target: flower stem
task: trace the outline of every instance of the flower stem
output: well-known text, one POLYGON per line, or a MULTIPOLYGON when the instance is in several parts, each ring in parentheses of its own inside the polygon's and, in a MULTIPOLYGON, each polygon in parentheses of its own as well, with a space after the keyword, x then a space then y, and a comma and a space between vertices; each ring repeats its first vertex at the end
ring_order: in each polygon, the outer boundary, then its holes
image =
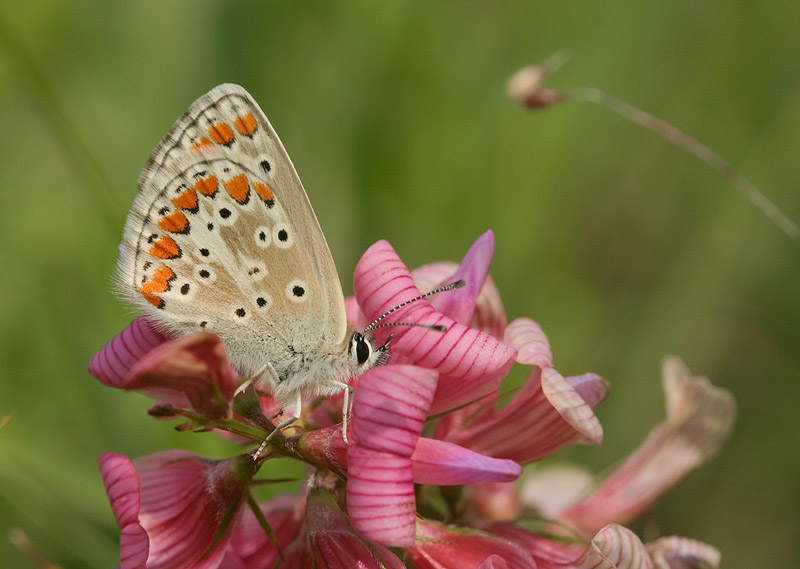
POLYGON ((758 189, 729 163, 708 147, 666 122, 596 88, 575 88, 564 92, 569 100, 580 100, 595 103, 605 107, 625 118, 657 134, 712 166, 724 176, 756 207, 760 210, 795 242, 800 245, 800 228, 758 189))

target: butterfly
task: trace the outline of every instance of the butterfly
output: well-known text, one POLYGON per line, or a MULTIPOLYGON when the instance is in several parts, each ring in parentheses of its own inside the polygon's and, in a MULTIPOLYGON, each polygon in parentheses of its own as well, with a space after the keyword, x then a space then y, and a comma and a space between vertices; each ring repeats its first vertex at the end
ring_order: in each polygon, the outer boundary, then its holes
POLYGON ((244 376, 254 377, 292 411, 292 417, 278 426, 273 434, 300 416, 304 396, 331 395, 345 390, 345 422, 349 411, 349 379, 387 361, 389 341, 379 346, 371 332, 375 325, 359 332, 348 324, 343 293, 331 252, 295 168, 263 111, 244 87, 222 83, 195 101, 154 149, 139 178, 137 194, 124 229, 117 272, 118 291, 157 327, 178 336, 207 330, 221 338, 233 367, 244 376))

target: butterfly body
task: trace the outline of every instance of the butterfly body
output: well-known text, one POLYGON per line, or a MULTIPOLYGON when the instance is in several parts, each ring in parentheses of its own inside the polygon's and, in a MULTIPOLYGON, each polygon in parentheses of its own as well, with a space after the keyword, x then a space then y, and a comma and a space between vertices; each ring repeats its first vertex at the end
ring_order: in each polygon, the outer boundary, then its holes
POLYGON ((329 395, 341 390, 349 379, 386 360, 388 352, 348 326, 340 282, 327 243, 294 167, 266 117, 252 97, 238 85, 224 84, 215 88, 191 105, 153 152, 139 179, 139 191, 124 229, 117 275, 119 292, 146 315, 151 322, 173 334, 182 335, 206 330, 221 337, 232 365, 244 376, 255 374, 282 401, 298 401, 305 395, 329 395))

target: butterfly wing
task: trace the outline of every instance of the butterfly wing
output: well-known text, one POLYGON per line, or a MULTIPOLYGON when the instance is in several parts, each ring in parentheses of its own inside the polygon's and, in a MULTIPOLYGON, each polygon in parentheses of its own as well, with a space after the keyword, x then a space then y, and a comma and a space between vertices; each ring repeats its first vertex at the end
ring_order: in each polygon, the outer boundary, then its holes
POLYGON ((139 191, 124 229, 118 272, 121 292, 153 321, 180 335, 205 329, 221 336, 232 362, 247 374, 269 361, 280 374, 296 354, 312 354, 346 345, 347 323, 342 290, 330 251, 306 194, 291 161, 263 112, 243 87, 223 83, 195 101, 154 150, 139 179, 139 191))

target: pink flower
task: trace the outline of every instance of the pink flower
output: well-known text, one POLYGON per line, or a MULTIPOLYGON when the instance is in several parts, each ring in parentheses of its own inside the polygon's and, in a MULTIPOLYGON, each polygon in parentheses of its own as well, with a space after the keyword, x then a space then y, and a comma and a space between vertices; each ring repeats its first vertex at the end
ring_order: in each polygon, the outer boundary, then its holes
POLYGON ((225 349, 218 337, 208 333, 200 333, 171 340, 167 340, 151 328, 147 321, 140 317, 133 322, 91 359, 89 366, 89 372, 106 385, 120 389, 138 391, 178 406, 189 406, 201 415, 210 419, 217 419, 228 415, 238 377, 227 361, 225 349))
POLYGON ((131 462, 127 457, 114 453, 105 453, 99 457, 99 466, 115 517, 121 529, 121 569, 195 567, 201 569, 215 568, 220 563, 231 535, 231 530, 238 520, 248 483, 255 471, 252 460, 244 455, 217 462, 183 451, 163 451, 131 462))
POLYGON ((527 381, 509 404, 498 410, 499 390, 495 388, 483 399, 440 420, 438 424, 437 437, 497 458, 507 458, 523 463, 538 459, 573 443, 601 444, 602 428, 592 410, 608 394, 608 384, 594 373, 565 378, 553 368, 553 358, 547 337, 536 322, 527 318, 518 318, 508 325, 497 288, 487 275, 494 248, 494 235, 488 231, 473 244, 460 266, 444 263, 426 265, 413 273, 414 279, 422 282, 427 289, 463 278, 469 283, 462 289, 435 297, 432 302, 446 314, 460 322, 484 329, 485 333, 494 335, 516 350, 515 358, 518 363, 531 366, 527 381))
POLYGON ((667 419, 653 429, 645 441, 618 467, 601 482, 591 494, 571 504, 565 504, 561 512, 553 512, 561 520, 586 535, 590 535, 605 525, 614 522, 622 523, 632 520, 652 505, 657 498, 686 475, 691 470, 716 453, 729 434, 735 417, 735 404, 730 392, 713 386, 704 377, 692 377, 682 361, 676 358, 666 358, 663 367, 663 380, 667 403, 667 419))
POLYGON ((340 508, 333 494, 322 488, 314 488, 309 491, 306 509, 306 522, 303 533, 295 543, 293 549, 287 550, 285 567, 329 569, 403 569, 405 566, 397 556, 380 544, 371 543, 353 531, 347 517, 340 508))
MULTIPOLYGON (((346 300, 349 318, 363 327, 400 304, 439 285, 464 279, 465 286, 393 310, 375 331, 384 342, 392 332, 390 363, 366 372, 356 384, 349 446, 342 440, 340 399, 330 398, 308 406, 296 429, 274 439, 257 461, 246 455, 224 461, 210 461, 182 451, 165 451, 133 462, 111 452, 100 457, 101 470, 121 529, 122 567, 224 568, 371 568, 500 569, 541 568, 676 569, 696 562, 716 566, 720 557, 712 547, 682 538, 665 538, 647 546, 619 523, 633 518, 691 469, 715 452, 726 436, 734 416, 731 396, 702 380, 695 380, 673 359, 667 363, 668 418, 623 465, 587 497, 588 476, 547 478, 545 470, 530 475, 521 497, 513 483, 522 473, 520 464, 535 461, 573 443, 600 444, 604 432, 593 410, 608 394, 608 383, 593 373, 565 376, 555 370, 548 337, 534 320, 520 317, 508 323, 497 287, 488 275, 495 239, 488 231, 473 244, 461 264, 433 263, 410 273, 389 244, 379 241, 368 250, 355 268, 354 297, 346 300), (294 458, 314 467, 302 493, 257 504, 248 493, 252 475, 277 456, 294 458), (529 367, 526 382, 509 398, 500 392, 501 383, 514 363, 529 367), (561 524, 522 524, 531 514, 547 516, 561 524), (562 527, 571 528, 557 541, 551 536, 562 527)), ((177 407, 175 413, 260 443, 277 409, 273 400, 249 388, 233 397, 237 380, 216 337, 202 334, 168 341, 139 318, 93 358, 89 368, 98 379, 114 387, 144 391, 177 407)))
POLYGON ((535 561, 537 569, 652 569, 653 565, 646 548, 635 534, 626 528, 615 524, 604 527, 586 543, 578 542, 573 543, 556 541, 513 524, 501 522, 482 525, 482 529, 492 534, 512 541, 528 552, 535 561))
POLYGON ((433 399, 437 376, 432 370, 406 365, 390 365, 367 372, 357 385, 353 424, 353 442, 347 450, 347 506, 354 528, 366 537, 387 545, 406 547, 414 543, 416 508, 413 482, 444 485, 486 481, 507 481, 516 479, 522 470, 513 461, 492 459, 454 445, 419 437, 433 399))
MULTIPOLYGON (((427 300, 420 300, 389 316, 384 323, 413 322, 428 325, 443 326, 448 330, 444 333, 417 327, 399 326, 390 329, 394 337, 392 363, 401 355, 404 362, 437 370, 439 377, 430 410, 431 414, 443 413, 495 393, 514 361, 515 350, 497 338, 458 322, 436 310, 427 300)), ((383 240, 370 247, 356 266, 354 288, 357 301, 362 313, 371 321, 406 301, 421 294, 410 273, 389 244, 383 240)), ((468 285, 461 289, 447 293, 462 297, 472 292, 472 286, 468 285)), ((389 337, 388 329, 377 331, 383 340, 389 337)))

